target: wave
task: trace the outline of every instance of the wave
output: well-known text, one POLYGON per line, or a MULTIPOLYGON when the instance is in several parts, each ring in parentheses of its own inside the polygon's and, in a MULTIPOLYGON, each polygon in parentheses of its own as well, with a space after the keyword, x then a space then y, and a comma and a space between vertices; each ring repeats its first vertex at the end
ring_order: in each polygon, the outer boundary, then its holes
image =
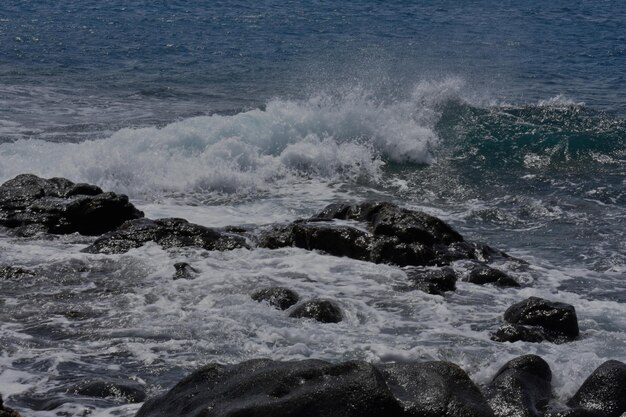
POLYGON ((153 192, 177 192, 210 191, 226 193, 245 193, 263 191, 280 182, 305 177, 361 183, 376 183, 386 162, 427 164, 433 161, 432 150, 440 142, 434 127, 440 116, 436 106, 457 94, 462 84, 461 80, 449 79, 440 82, 420 83, 414 86, 408 97, 402 100, 378 100, 364 89, 355 88, 343 93, 324 93, 302 100, 270 100, 263 109, 256 109, 232 115, 214 115, 189 118, 161 127, 122 129, 105 139, 71 143, 54 143, 38 140, 21 140, 0 145, 0 179, 4 180, 25 171, 45 176, 63 176, 73 180, 95 183, 107 188, 135 195, 153 192))

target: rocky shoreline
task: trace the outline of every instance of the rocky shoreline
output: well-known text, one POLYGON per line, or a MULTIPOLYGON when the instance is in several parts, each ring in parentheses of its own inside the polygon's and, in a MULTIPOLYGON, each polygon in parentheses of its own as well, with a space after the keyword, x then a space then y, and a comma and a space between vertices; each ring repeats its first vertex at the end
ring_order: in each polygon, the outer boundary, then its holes
MULTIPOLYGON (((484 244, 467 240, 442 220, 422 212, 411 211, 386 202, 366 202, 359 204, 332 204, 311 218, 254 228, 229 227, 210 228, 190 223, 183 219, 148 219, 122 195, 108 193, 93 185, 77 184, 62 178, 43 179, 26 173, 0 185, 0 224, 17 236, 78 233, 98 237, 82 252, 109 254, 123 253, 153 241, 164 248, 187 247, 223 251, 238 249, 297 247, 336 256, 396 266, 406 272, 409 283, 402 291, 416 290, 438 295, 455 290, 456 282, 462 280, 478 285, 516 288, 524 285, 515 278, 489 264, 496 260, 512 260, 508 254, 484 244), (467 262, 467 273, 461 275, 449 266, 458 261, 467 262)), ((260 359, 233 365, 209 364, 181 381, 169 392, 145 402, 137 416, 291 416, 543 416, 621 416, 626 410, 626 365, 618 361, 608 361, 591 374, 575 395, 564 404, 555 404, 552 397, 551 372, 547 363, 536 355, 525 355, 508 362, 486 387, 477 387, 462 369, 448 362, 434 362, 374 365, 358 361, 335 364, 317 360, 282 362, 260 359)), ((579 337, 578 322, 574 306, 530 296, 504 311, 502 326, 492 333, 492 340, 499 342, 567 343, 579 337)), ((285 311, 291 317, 333 324, 342 320, 342 310, 331 299, 308 299, 288 288, 266 287, 250 295, 253 299, 285 311)), ((141 391, 106 381, 90 381, 88 389, 75 386, 74 394, 99 397, 118 396, 142 402, 141 391)), ((0 266, 0 278, 33 275, 37 273, 9 265, 0 266)), ((194 279, 196 272, 191 264, 175 264, 175 279, 194 279)), ((0 417, 17 415, 0 404, 0 417)))

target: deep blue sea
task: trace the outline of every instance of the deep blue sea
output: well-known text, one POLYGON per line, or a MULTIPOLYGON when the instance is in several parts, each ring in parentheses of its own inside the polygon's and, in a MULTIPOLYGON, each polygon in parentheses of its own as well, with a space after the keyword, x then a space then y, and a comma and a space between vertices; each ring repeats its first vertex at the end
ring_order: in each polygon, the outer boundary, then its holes
POLYGON ((117 256, 80 254, 89 238, 74 235, 52 239, 17 238, 0 229, 0 263, 49 271, 34 282, 0 281, 0 391, 7 404, 30 416, 81 415, 132 416, 138 408, 115 399, 97 400, 66 394, 68 383, 103 376, 142 384, 151 396, 163 391, 196 366, 212 361, 233 363, 252 358, 394 361, 442 358, 460 364, 478 384, 486 382, 505 361, 520 354, 538 353, 552 365, 556 398, 568 399, 588 374, 606 359, 626 360, 626 4, 622 1, 327 1, 59 1, 17 0, 0 2, 0 182, 27 172, 47 177, 60 176, 126 194, 149 217, 182 217, 207 226, 268 224, 311 215, 330 202, 384 199, 442 217, 468 238, 482 240, 529 262, 525 269, 500 264, 524 285, 522 289, 503 289, 459 283, 457 291, 444 297, 392 290, 407 277, 401 269, 292 249, 209 253, 199 250, 165 250, 154 244, 117 256), (574 304, 580 321, 581 339, 566 345, 492 342, 489 337, 508 305, 533 295, 574 304), (336 298, 348 315, 343 323, 325 326, 296 322, 251 301, 248 294, 262 282, 289 286, 302 293, 336 298), (199 279, 171 281, 174 262, 187 261, 201 271, 199 279), (80 311, 76 320, 62 312, 80 311))

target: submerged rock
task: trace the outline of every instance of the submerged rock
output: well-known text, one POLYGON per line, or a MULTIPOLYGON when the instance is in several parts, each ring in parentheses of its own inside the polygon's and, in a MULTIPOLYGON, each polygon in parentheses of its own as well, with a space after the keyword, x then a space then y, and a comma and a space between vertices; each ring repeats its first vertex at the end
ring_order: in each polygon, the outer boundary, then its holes
POLYGON ((37 274, 29 270, 19 267, 0 265, 0 279, 17 279, 22 278, 28 276, 33 276, 37 274))
POLYGON ((57 234, 65 234, 77 232, 86 235, 98 235, 113 230, 127 220, 143 217, 143 213, 135 208, 128 200, 127 196, 103 191, 98 187, 87 184, 76 184, 64 178, 45 179, 29 174, 22 174, 0 185, 0 225, 11 228, 36 228, 32 230, 26 230, 26 235, 41 231, 57 234))
POLYGON ((536 297, 531 297, 526 300, 515 304, 508 308, 503 319, 514 326, 505 326, 496 332, 492 338, 498 341, 512 341, 521 340, 531 342, 537 342, 541 335, 545 340, 557 343, 562 343, 573 340, 579 335, 579 331, 576 313, 574 307, 568 304, 550 301, 536 297))
POLYGON ((478 388, 461 368, 449 362, 434 362, 380 365, 380 369, 393 395, 397 398, 404 408, 404 416, 419 417, 491 417, 493 413, 484 397, 478 388))
POLYGON ((251 296, 252 299, 258 302, 266 302, 275 307, 281 310, 285 310, 294 305, 299 301, 299 297, 297 293, 287 288, 281 287, 269 287, 254 292, 251 296))
POLYGON ((456 290, 457 273, 451 268, 445 267, 440 269, 432 270, 410 269, 406 271, 407 278, 410 282, 410 285, 401 289, 405 290, 420 290, 427 293, 437 295, 442 295, 446 292, 456 290))
POLYGON ((158 220, 144 219, 133 220, 124 223, 119 228, 100 237, 91 245, 83 250, 83 252, 113 254, 126 252, 131 249, 139 247, 150 241, 156 242, 165 248, 193 246, 209 250, 230 250, 238 248, 248 248, 245 238, 240 234, 222 229, 210 228, 190 223, 183 219, 167 218, 158 220))
POLYGON ((193 279, 198 272, 198 271, 186 262, 174 263, 175 273, 172 280, 185 279, 193 279))
POLYGON ((124 383, 109 381, 84 381, 69 388, 66 392, 84 396, 99 398, 115 397, 123 399, 127 402, 132 403, 144 402, 146 395, 142 387, 137 384, 124 383))
POLYGON ((585 381, 573 397, 568 401, 567 405, 573 408, 569 410, 549 413, 545 417, 576 417, 580 416, 591 417, 622 417, 626 411, 626 364, 615 360, 610 360, 599 366, 585 381))
POLYGON ((308 360, 296 362, 277 362, 265 359, 247 361, 236 365, 208 365, 196 371, 184 379, 162 396, 146 401, 139 411, 136 417, 210 417, 254 416, 259 417, 311 417, 315 416, 352 417, 398 417, 402 411, 375 366, 362 362, 348 362, 340 364, 332 364, 317 360, 308 360))
POLYGON ((334 303, 328 300, 310 300, 296 307, 289 316, 295 318, 310 318, 323 323, 337 323, 343 320, 343 315, 340 308, 334 303))
POLYGON ((520 287, 519 283, 507 274, 497 269, 485 266, 481 266, 473 269, 469 274, 466 281, 479 285, 490 284, 501 287, 520 287))
POLYGON ((0 397, 0 417, 20 417, 20 414, 13 410, 4 406, 3 401, 1 395, 0 397))
POLYGON ((506 363, 495 375, 488 387, 488 401, 496 417, 539 417, 543 415, 548 404, 552 397, 551 379, 552 375, 549 365, 541 358, 535 355, 526 355, 514 359, 506 363))

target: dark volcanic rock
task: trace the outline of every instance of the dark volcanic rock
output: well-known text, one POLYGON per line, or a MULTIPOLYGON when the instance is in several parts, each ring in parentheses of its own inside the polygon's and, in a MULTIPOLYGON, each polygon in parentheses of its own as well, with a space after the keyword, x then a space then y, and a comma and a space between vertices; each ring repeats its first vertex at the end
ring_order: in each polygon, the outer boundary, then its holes
POLYGON ((589 417, 619 417, 626 413, 626 364, 615 360, 611 360, 606 362, 596 369, 585 381, 574 396, 566 403, 573 409, 563 412, 549 413, 551 417, 561 416, 566 417, 582 416, 589 417))
POLYGON ((568 304, 550 301, 536 297, 531 297, 526 300, 515 304, 508 308, 504 314, 504 318, 508 323, 539 327, 543 331, 547 339, 554 342, 564 342, 573 340, 578 336, 579 331, 576 313, 574 307, 568 304))
POLYGON ((183 279, 193 279, 198 272, 198 271, 185 262, 174 263, 175 273, 173 277, 174 280, 183 279))
POLYGON ((480 391, 463 370, 454 364, 447 362, 424 362, 426 363, 396 364, 381 365, 380 369, 392 392, 402 405, 405 411, 403 415, 418 417, 491 417, 493 413, 480 391))
POLYGON ((469 274, 466 280, 467 281, 478 285, 491 284, 502 287, 520 287, 519 283, 505 273, 497 269, 485 266, 481 266, 473 269, 469 274))
POLYGON ((452 268, 444 267, 444 268, 433 270, 410 269, 406 271, 407 277, 410 282, 410 285, 402 289, 411 290, 420 290, 429 294, 442 295, 448 291, 454 291, 456 288, 457 274, 452 268))
POLYGON ((297 293, 287 288, 281 287, 271 287, 269 288, 265 288, 254 292, 251 296, 252 299, 258 302, 264 301, 281 310, 285 310, 295 304, 299 301, 299 297, 297 293))
MULTIPOLYGON (((11 228, 28 228, 35 225, 36 230, 43 230, 50 233, 63 234, 78 232, 85 235, 98 235, 114 229, 126 221, 143 217, 143 213, 136 209, 128 200, 127 196, 102 191, 99 187, 87 184, 75 184, 66 179, 60 178, 43 179, 31 174, 22 174, 0 185, 0 225, 11 228)), ((34 231, 26 230, 26 236, 34 231)))
POLYGON ((164 395, 147 401, 138 412, 136 417, 242 417, 246 416, 263 417, 399 417, 402 411, 377 369, 365 362, 348 362, 336 365, 316 360, 309 360, 298 362, 277 362, 269 360, 253 360, 234 365, 208 365, 196 371, 181 381, 164 395))
POLYGON ((138 384, 120 383, 109 381, 86 381, 69 388, 68 393, 97 398, 117 397, 125 400, 131 403, 136 403, 144 401, 146 397, 146 395, 142 387, 138 384))
POLYGON ((527 326, 515 324, 504 324, 495 332, 491 335, 491 339, 498 342, 511 342, 524 341, 534 343, 539 343, 547 340, 551 340, 550 336, 546 334, 544 330, 538 327, 532 326, 527 326))
POLYGON ((552 397, 551 384, 552 374, 549 366, 541 357, 534 355, 526 355, 514 359, 505 364, 494 377, 488 388, 488 400, 491 407, 497 417, 541 417, 552 397))
POLYGON ((183 219, 168 218, 159 220, 141 219, 126 222, 117 229, 100 237, 91 245, 82 251, 89 253, 103 253, 107 254, 124 253, 131 249, 139 247, 150 241, 156 242, 165 248, 194 246, 208 250, 230 250, 238 248, 248 248, 245 238, 239 234, 221 229, 210 228, 190 223, 183 219))
POLYGON ((320 213, 307 220, 300 220, 287 225, 270 227, 262 231, 258 237, 258 246, 273 249, 292 246, 310 250, 318 250, 334 256, 344 256, 365 261, 406 266, 446 265, 458 259, 474 259, 485 261, 497 256, 506 257, 504 253, 495 250, 485 245, 464 241, 461 235, 440 219, 421 212, 408 210, 387 202, 367 202, 353 205, 343 204, 331 204, 320 213), (355 224, 345 224, 347 220, 355 224))
POLYGON ((311 300, 296 307, 289 316, 295 318, 309 318, 314 319, 323 323, 337 323, 343 320, 343 316, 341 310, 336 304, 328 300, 311 300))
POLYGON ((425 245, 431 245, 437 242, 448 244, 464 240, 461 235, 440 219, 422 212, 407 210, 387 202, 367 202, 355 205, 341 204, 332 204, 328 206, 320 213, 311 219, 316 220, 327 220, 332 219, 353 220, 370 223, 373 234, 398 237, 403 243, 421 243, 425 245))
POLYGON ((20 417, 20 414, 13 410, 9 408, 4 407, 2 398, 0 395, 0 417, 20 417))

